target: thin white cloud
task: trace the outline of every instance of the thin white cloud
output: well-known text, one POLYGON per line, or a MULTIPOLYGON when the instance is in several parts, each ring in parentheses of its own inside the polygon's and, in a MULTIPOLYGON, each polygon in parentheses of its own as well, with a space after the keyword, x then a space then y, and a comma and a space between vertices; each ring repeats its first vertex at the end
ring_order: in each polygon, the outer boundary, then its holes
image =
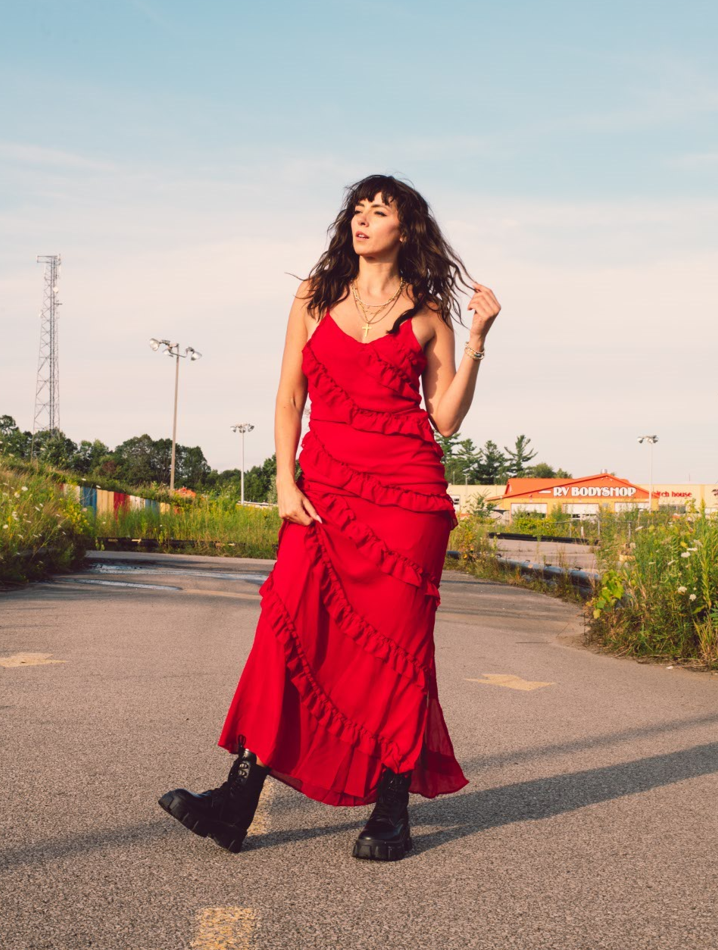
POLYGON ((118 166, 112 162, 101 161, 78 154, 56 149, 24 143, 0 142, 0 159, 11 163, 28 164, 45 168, 58 168, 110 172, 118 170, 118 166))

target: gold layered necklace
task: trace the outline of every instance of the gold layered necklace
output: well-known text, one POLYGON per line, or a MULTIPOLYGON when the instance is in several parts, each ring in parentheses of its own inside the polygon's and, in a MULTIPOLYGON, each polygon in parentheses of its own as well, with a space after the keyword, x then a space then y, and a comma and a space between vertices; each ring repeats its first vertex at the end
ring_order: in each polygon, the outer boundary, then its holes
POLYGON ((364 316, 364 322, 362 326, 365 341, 370 328, 375 324, 379 322, 386 316, 388 312, 387 308, 391 307, 401 294, 406 282, 402 276, 398 289, 388 300, 381 304, 373 305, 365 304, 360 297, 357 287, 356 280, 351 281, 352 292, 358 309, 360 309, 364 316), (370 315, 368 310, 373 310, 376 312, 370 315), (371 315, 374 319, 369 319, 371 315))

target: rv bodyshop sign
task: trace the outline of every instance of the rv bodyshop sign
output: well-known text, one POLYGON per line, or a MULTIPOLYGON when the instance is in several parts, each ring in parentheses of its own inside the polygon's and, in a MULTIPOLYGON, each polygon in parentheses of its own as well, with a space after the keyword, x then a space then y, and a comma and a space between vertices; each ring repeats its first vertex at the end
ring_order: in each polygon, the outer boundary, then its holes
POLYGON ((555 486, 552 491, 554 497, 592 497, 619 498, 632 497, 636 495, 637 490, 636 486, 602 486, 572 485, 574 486, 555 486))

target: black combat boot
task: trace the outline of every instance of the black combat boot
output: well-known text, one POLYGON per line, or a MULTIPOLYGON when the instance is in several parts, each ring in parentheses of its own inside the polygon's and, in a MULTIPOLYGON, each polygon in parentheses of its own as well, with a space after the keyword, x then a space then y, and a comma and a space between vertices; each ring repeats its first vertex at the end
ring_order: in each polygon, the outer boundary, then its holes
POLYGON ((181 788, 167 792, 158 801, 159 805, 191 831, 203 837, 210 837, 223 848, 234 853, 239 852, 255 813, 262 788, 269 769, 258 765, 255 754, 243 747, 244 737, 240 737, 242 744, 237 757, 232 765, 227 779, 220 787, 197 794, 181 788))
POLYGON ((379 780, 379 796, 372 812, 364 828, 359 835, 353 847, 352 855, 356 857, 377 860, 400 860, 413 846, 410 834, 408 810, 409 788, 412 772, 396 773, 386 767, 379 780))

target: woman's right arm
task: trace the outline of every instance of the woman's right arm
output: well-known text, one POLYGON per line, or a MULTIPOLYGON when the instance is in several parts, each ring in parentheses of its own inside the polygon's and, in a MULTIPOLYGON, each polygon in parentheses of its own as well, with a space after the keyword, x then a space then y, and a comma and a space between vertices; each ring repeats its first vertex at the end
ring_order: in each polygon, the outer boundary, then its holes
POLYGON ((307 395, 307 380, 302 369, 302 350, 307 340, 306 317, 308 281, 302 281, 290 309, 275 409, 275 439, 277 470, 276 482, 279 514, 281 518, 305 525, 321 519, 309 500, 296 485, 295 478, 296 455, 301 433, 301 422, 307 395))

